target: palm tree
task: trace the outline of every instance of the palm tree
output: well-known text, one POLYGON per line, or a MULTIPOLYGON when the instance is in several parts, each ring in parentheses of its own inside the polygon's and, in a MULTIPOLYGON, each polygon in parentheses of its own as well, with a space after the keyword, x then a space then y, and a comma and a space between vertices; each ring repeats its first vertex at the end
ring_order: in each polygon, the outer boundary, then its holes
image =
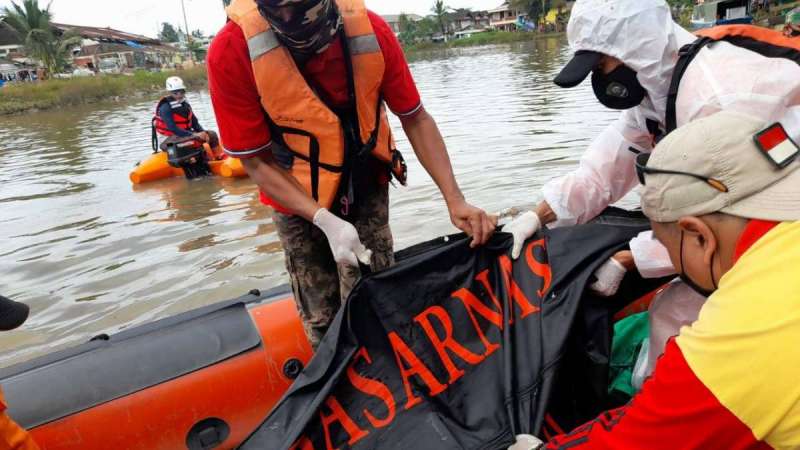
POLYGON ((450 8, 444 4, 444 0, 435 0, 433 6, 431 10, 436 18, 438 24, 442 34, 446 41, 447 32, 448 12, 450 8))
POLYGON ((69 33, 63 33, 52 26, 51 21, 50 4, 44 10, 39 7, 38 0, 22 0, 22 5, 12 2, 11 7, 5 7, 0 18, 19 34, 29 55, 39 60, 49 73, 55 73, 65 66, 72 49, 81 43, 81 38, 69 33))

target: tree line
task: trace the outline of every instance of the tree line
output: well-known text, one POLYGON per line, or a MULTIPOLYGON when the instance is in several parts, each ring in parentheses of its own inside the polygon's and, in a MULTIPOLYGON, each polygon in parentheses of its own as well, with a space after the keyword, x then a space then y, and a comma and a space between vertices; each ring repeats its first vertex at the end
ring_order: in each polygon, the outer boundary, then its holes
POLYGON ((49 5, 44 9, 39 7, 38 0, 22 0, 22 3, 12 2, 11 6, 5 7, 0 12, 0 21, 13 30, 20 36, 27 54, 40 61, 48 74, 58 73, 68 66, 71 54, 74 48, 81 45, 82 38, 74 33, 61 31, 52 25, 52 16, 49 5))

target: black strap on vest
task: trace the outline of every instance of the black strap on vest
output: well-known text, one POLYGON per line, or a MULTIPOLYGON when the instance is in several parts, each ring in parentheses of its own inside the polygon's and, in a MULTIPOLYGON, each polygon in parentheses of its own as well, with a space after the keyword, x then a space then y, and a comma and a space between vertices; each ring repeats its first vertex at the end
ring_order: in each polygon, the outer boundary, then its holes
MULTIPOLYGON (((681 80, 690 64, 702 48, 717 40, 707 37, 702 37, 693 43, 683 47, 679 53, 679 59, 672 77, 667 103, 666 120, 667 129, 665 135, 670 133, 677 128, 677 118, 676 103, 681 80)), ((769 58, 781 58, 788 59, 800 65, 800 51, 794 48, 784 47, 750 37, 744 36, 726 36, 719 40, 754 52, 769 58)))
POLYGON ((666 121, 666 128, 664 136, 668 135, 677 128, 677 116, 676 105, 680 84, 684 75, 690 64, 702 48, 714 41, 710 38, 705 37, 683 47, 679 51, 679 58, 673 74, 667 98, 666 121))

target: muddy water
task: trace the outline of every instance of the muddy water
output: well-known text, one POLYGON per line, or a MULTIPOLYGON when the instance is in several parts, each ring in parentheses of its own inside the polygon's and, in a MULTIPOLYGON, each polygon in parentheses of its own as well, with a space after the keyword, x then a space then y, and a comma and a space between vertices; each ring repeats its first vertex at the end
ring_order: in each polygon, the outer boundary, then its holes
MULTIPOLYGON (((133 188, 127 177, 132 166, 149 154, 149 125, 155 98, 125 103, 117 102, 0 119, 0 293, 30 304, 33 314, 23 330, 0 335, 0 367, 103 334, 246 293, 251 288, 267 288, 287 282, 281 249, 267 210, 258 204, 256 188, 249 180, 206 179, 191 181, 173 179, 133 188)), ((563 39, 556 38, 521 44, 467 49, 440 54, 419 55, 410 63, 425 105, 438 122, 450 150, 458 180, 470 201, 492 211, 536 203, 542 183, 573 168, 588 141, 617 115, 596 103, 588 86, 565 92, 549 82, 569 55, 563 39)), ((439 193, 412 153, 397 121, 393 120, 400 149, 407 155, 411 172, 410 187, 392 190, 392 224, 398 249, 453 231, 439 193)), ((208 92, 191 93, 188 97, 205 126, 215 129, 208 92)))

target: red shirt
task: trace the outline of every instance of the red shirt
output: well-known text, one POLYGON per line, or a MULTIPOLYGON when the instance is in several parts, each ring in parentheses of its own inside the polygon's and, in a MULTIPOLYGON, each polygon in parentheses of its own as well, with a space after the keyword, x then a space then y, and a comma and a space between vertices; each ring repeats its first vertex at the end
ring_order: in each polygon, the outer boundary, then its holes
MULTIPOLYGON (((550 441, 545 448, 549 450, 640 450, 709 449, 766 450, 771 448, 767 443, 756 438, 753 431, 730 409, 731 405, 723 405, 687 362, 683 349, 673 338, 668 344, 652 377, 646 381, 640 393, 625 407, 604 413, 594 420, 565 435, 551 437, 546 428, 543 435, 550 441)), ((746 251, 779 224, 752 219, 740 238, 736 248, 735 259, 739 259, 746 251)), ((731 383, 740 378, 748 378, 746 373, 729 372, 731 383)), ((753 398, 751 402, 759 402, 760 398, 753 398)))
MULTIPOLYGON (((229 21, 216 36, 209 50, 208 63, 209 87, 222 141, 228 155, 239 158, 253 157, 268 151, 271 138, 255 82, 247 45, 243 32, 236 23, 229 21)), ((414 116, 421 108, 421 100, 401 47, 392 30, 384 20, 370 11, 368 14, 385 60, 385 71, 382 87, 383 97, 390 109, 398 116, 414 116)), ((322 97, 338 106, 346 106, 348 97, 345 62, 341 43, 337 38, 326 51, 313 57, 300 71, 322 97)))

